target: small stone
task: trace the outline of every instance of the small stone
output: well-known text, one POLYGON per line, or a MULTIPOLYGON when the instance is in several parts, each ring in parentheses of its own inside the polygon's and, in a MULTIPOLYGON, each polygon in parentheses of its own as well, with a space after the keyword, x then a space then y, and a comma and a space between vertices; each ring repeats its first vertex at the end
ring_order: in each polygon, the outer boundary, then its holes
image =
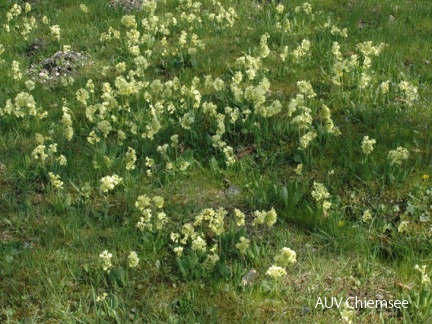
POLYGON ((235 197, 236 196, 241 194, 241 191, 239 187, 235 185, 230 185, 225 191, 225 193, 226 197, 231 198, 235 197))
POLYGON ((307 315, 311 310, 310 308, 306 306, 302 306, 300 312, 300 314, 302 317, 307 315))
POLYGON ((252 284, 256 277, 256 270, 252 269, 246 274, 246 275, 242 277, 242 285, 245 286, 252 284))

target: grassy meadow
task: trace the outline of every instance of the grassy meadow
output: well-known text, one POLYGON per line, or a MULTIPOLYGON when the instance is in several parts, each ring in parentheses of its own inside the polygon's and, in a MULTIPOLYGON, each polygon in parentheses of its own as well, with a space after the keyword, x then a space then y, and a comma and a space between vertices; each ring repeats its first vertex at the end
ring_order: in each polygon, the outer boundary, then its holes
POLYGON ((432 261, 432 46, 432 1, 317 0, 301 1, 168 0, 128 1, 116 0, 4 0, 0 5, 0 323, 427 323, 432 321, 432 288, 430 280, 432 261), (408 308, 384 308, 320 307, 318 300, 325 299, 408 300, 408 308))

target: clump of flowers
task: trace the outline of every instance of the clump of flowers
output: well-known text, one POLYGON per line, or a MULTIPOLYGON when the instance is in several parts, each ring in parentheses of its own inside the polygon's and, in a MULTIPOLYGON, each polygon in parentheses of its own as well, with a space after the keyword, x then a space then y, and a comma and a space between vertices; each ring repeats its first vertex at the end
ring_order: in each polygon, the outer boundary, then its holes
POLYGON ((303 39, 301 43, 292 53, 292 54, 297 62, 299 62, 300 58, 310 55, 311 42, 309 40, 305 39, 303 39))
POLYGON ((65 136, 68 141, 72 141, 71 140, 73 136, 74 132, 72 125, 72 119, 70 114, 71 112, 69 108, 65 107, 63 107, 63 112, 62 121, 64 128, 64 132, 65 136))
POLYGON ((63 183, 60 179, 60 176, 58 175, 56 175, 51 172, 49 172, 48 175, 50 178, 51 183, 54 188, 59 189, 63 189, 63 183))
POLYGON ((415 101, 417 100, 418 96, 418 91, 417 87, 413 85, 406 81, 401 81, 398 86, 399 90, 405 95, 405 102, 406 102, 408 106, 412 106, 415 101))
POLYGON ((362 152, 366 155, 369 155, 373 150, 373 145, 376 144, 376 140, 374 139, 369 139, 369 136, 364 136, 361 147, 362 148, 362 152))
POLYGON ((240 210, 236 208, 235 210, 234 208, 234 215, 237 227, 238 226, 244 226, 245 224, 245 214, 240 210))
POLYGON ((409 222, 407 221, 401 221, 401 222, 398 227, 398 232, 403 233, 407 232, 409 229, 409 222))
POLYGON ((395 165, 401 165, 403 161, 408 159, 409 157, 409 152, 406 148, 400 147, 399 147, 395 150, 393 150, 389 151, 388 156, 391 165, 397 164, 395 165))
POLYGON ((324 128, 327 133, 331 134, 340 135, 340 131, 335 127, 332 119, 331 116, 330 108, 327 105, 323 104, 322 106, 321 113, 321 117, 323 120, 324 128))
POLYGON ((273 226, 277 221, 277 214, 274 208, 273 208, 269 211, 255 211, 254 214, 255 218, 252 224, 254 226, 258 224, 265 224, 269 227, 273 226))
POLYGON ((50 27, 51 31, 51 35, 58 41, 60 40, 60 36, 61 30, 59 25, 54 25, 50 27))
POLYGON ((135 169, 135 163, 137 159, 136 153, 134 149, 130 147, 128 147, 128 150, 126 154, 126 170, 131 170, 135 169))
POLYGON ((266 274, 270 277, 275 280, 277 280, 281 278, 287 274, 285 268, 278 266, 272 265, 266 272, 266 274))
POLYGON ((14 60, 12 63, 12 75, 15 80, 20 80, 22 78, 22 74, 20 69, 19 62, 18 62, 14 60))
POLYGON ((101 191, 105 193, 109 191, 114 189, 123 179, 117 175, 115 174, 111 176, 108 176, 104 177, 99 181, 101 181, 101 185, 100 187, 101 191))
POLYGON ((248 249, 250 244, 250 240, 244 237, 240 237, 240 242, 236 244, 236 248, 239 250, 241 254, 245 254, 247 250, 248 249))
POLYGON ((36 136, 36 141, 38 145, 32 152, 31 155, 33 159, 39 162, 39 160, 43 166, 47 162, 51 165, 57 162, 59 165, 64 166, 67 164, 67 158, 63 154, 57 155, 58 151, 57 150, 57 143, 53 143, 48 145, 43 143, 47 140, 51 140, 51 137, 45 137, 37 133, 36 136))
POLYGON ((421 280, 422 284, 429 285, 431 284, 430 278, 426 272, 426 265, 421 266, 421 268, 417 263, 415 266, 415 270, 419 271, 421 274, 421 280))
POLYGON ((159 196, 155 196, 151 199, 146 195, 140 195, 135 203, 135 207, 139 210, 141 215, 140 219, 137 223, 136 226, 141 232, 148 231, 152 232, 156 230, 161 230, 168 221, 167 215, 161 210, 164 205, 164 201, 163 197, 159 196))
POLYGON ((131 251, 128 257, 128 263, 129 267, 134 268, 138 266, 140 260, 136 252, 135 251, 131 251))
POLYGON ((345 307, 344 309, 340 311, 341 319, 342 317, 343 322, 348 324, 352 324, 356 313, 355 310, 351 309, 349 309, 345 307))
POLYGON ((205 222, 207 223, 209 228, 211 232, 218 236, 224 232, 224 221, 227 214, 226 210, 222 208, 215 210, 211 208, 206 208, 199 214, 195 218, 194 226, 201 226, 205 222))
POLYGON ((368 209, 364 211, 362 217, 362 221, 366 223, 370 221, 372 219, 372 215, 370 211, 368 210, 370 209, 368 209))
POLYGON ((100 295, 98 297, 97 295, 96 302, 103 302, 108 296, 109 295, 105 292, 100 295))
POLYGON ((106 250, 99 255, 100 261, 101 259, 102 265, 103 271, 104 271, 109 273, 112 267, 111 259, 113 255, 106 250))
POLYGON ((296 257, 296 252, 289 248, 285 247, 280 250, 280 254, 276 255, 274 259, 274 260, 276 263, 277 264, 286 267, 289 265, 297 262, 296 257))
POLYGON ((313 187, 314 188, 311 193, 312 197, 314 198, 317 203, 322 203, 322 207, 324 212, 326 212, 331 206, 331 202, 327 200, 330 196, 330 195, 324 185, 321 183, 314 182, 313 187))
POLYGON ((299 150, 304 150, 309 146, 310 142, 314 140, 317 136, 317 135, 315 132, 311 131, 301 136, 299 141, 300 143, 299 150))
POLYGON ((85 13, 88 13, 89 12, 88 7, 84 4, 80 4, 80 10, 85 13))

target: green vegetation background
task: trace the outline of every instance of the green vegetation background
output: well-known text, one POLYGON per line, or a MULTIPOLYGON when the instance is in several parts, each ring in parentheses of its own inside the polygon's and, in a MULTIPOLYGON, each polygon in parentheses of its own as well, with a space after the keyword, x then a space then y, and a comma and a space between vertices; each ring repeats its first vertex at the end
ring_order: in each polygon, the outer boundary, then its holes
MULTIPOLYGON (((263 58, 252 87, 265 77, 272 83, 265 95, 269 102, 281 101, 283 110, 268 118, 255 112, 242 124, 225 122, 223 140, 234 150, 229 156, 211 137, 223 127, 205 114, 191 108, 194 98, 185 96, 186 107, 195 113, 195 122, 189 130, 177 121, 185 115, 164 115, 157 138, 127 137, 125 146, 118 143, 115 131, 105 139, 98 124, 90 122, 75 93, 91 79, 99 93, 102 84, 125 74, 117 64, 125 61, 128 70, 134 66, 121 20, 124 15, 147 16, 146 11, 125 12, 121 7, 111 8, 108 1, 29 1, 32 10, 9 21, 11 31, 0 31, 0 43, 4 50, 0 57, 0 196, 0 321, 10 323, 127 323, 250 323, 287 322, 324 323, 333 321, 425 323, 432 318, 432 296, 427 274, 431 263, 431 153, 432 5, 431 1, 310 0, 314 17, 302 11, 303 1, 220 1, 202 1, 201 8, 184 1, 158 1, 155 13, 164 22, 176 17, 166 47, 161 41, 163 34, 154 33, 155 40, 141 47, 154 51, 142 80, 167 82, 175 77, 192 91, 193 77, 200 78, 201 101, 216 102, 220 114, 226 105, 240 105, 244 111, 251 103, 236 104, 229 86, 236 71, 243 69, 235 61, 242 56, 259 57, 264 33, 271 54, 263 58), (217 242, 220 260, 210 270, 203 265, 204 256, 185 245, 189 257, 176 258, 170 233, 179 231, 205 208, 225 208, 224 234, 219 236, 204 228, 208 247, 217 242), (339 42, 344 60, 359 52, 356 44, 371 41, 373 45, 388 44, 373 61, 370 71, 371 85, 364 91, 358 87, 359 71, 347 76, 342 87, 331 82, 334 64, 332 43, 339 42), (309 130, 318 134, 306 150, 298 149, 302 131, 294 128, 286 111, 290 101, 300 92, 297 81, 308 80, 317 96, 307 101, 314 117, 309 130), (86 56, 89 63, 72 69, 65 80, 37 81, 31 92, 25 82, 38 75, 41 62, 66 46, 86 56), (409 310, 347 310, 314 308, 319 297, 358 297, 370 299, 409 299, 409 310), (138 196, 162 196, 168 221, 160 230, 140 232, 136 225, 142 215, 135 205, 138 196), (30 92, 40 112, 49 112, 45 120, 26 114, 22 117, 7 112, 7 99, 17 106, 16 97, 21 92, 30 92), (32 152, 38 145, 36 134, 42 134, 47 144, 58 143, 58 153, 67 156, 67 165, 36 160, 32 152), (284 246, 296 251, 297 262, 286 267, 287 275, 275 280, 265 273, 284 246), (183 29, 196 34, 206 47, 191 54, 177 43, 183 29), (311 42, 311 51, 297 62, 290 53, 284 64, 279 56, 287 45, 291 54, 305 38, 311 42), (276 209, 278 220, 273 226, 252 226, 256 211, 267 211, 276 209), (220 13, 232 6, 237 15, 232 26, 209 20, 208 12, 220 13), (330 194, 328 211, 311 195, 315 183, 323 183, 330 194), (399 147, 408 148, 409 158, 400 165, 390 163, 388 152, 399 147), (340 135, 328 134, 320 108, 324 103, 331 109, 331 119, 340 135), (121 184, 106 192, 101 189, 101 178, 115 174, 123 178, 121 184), (404 80, 419 90, 412 103, 397 86, 404 80), (100 36, 111 27, 122 32, 120 41, 100 41, 100 36), (207 75, 224 80, 224 91, 203 86, 207 75), (113 254, 111 273, 103 270, 99 255, 106 250, 113 254), (64 106, 69 107, 74 135, 71 141, 67 140, 64 106), (373 151, 367 156, 361 147, 364 136, 377 140, 373 151), (135 169, 126 170, 128 145, 136 150, 135 169), (234 211, 237 207, 245 213, 247 226, 235 226, 234 211), (35 17, 38 27, 23 36, 25 17, 35 17), (179 146, 170 146, 164 156, 157 147, 171 143, 173 134, 179 134, 179 146), (290 20, 293 29, 283 34, 276 27, 277 21, 290 20), (138 267, 128 267, 129 251, 136 251, 140 259, 138 267), (325 27, 325 23, 349 30, 347 39, 325 27), (86 138, 93 129, 101 137, 100 145, 90 145, 86 138), (380 83, 392 79, 389 97, 380 95, 380 83), (243 235, 252 241, 244 254, 236 246, 243 235), (38 51, 29 50, 36 37, 45 43, 38 51), (63 189, 57 188, 49 172, 60 176, 63 189), (50 27, 60 25, 60 39, 55 38, 50 27), (155 159, 154 167, 146 163, 146 156, 155 159), (428 266, 425 270, 415 271, 415 264, 428 266), (229 157, 236 159, 232 166, 225 163, 229 157), (89 11, 84 13, 79 4, 85 4, 89 11), (371 213, 371 220, 364 217, 366 210, 371 213), (278 14, 278 3, 285 8, 278 14), (20 63, 14 71, 13 61, 20 63)), ((121 105, 150 110, 141 97, 118 96, 121 105)), ((112 113, 121 121, 142 121, 152 117, 119 110, 112 113)), ((7 13, 15 3, 24 8, 24 1, 2 1, 0 12, 7 13)), ((101 100, 95 93, 89 100, 94 104, 101 100)), ((173 95, 177 110, 183 102, 173 95)), ((160 95, 156 91, 150 95, 156 103, 160 95)), ((0 19, 1 25, 8 23, 5 14, 0 19)), ((123 123, 125 133, 131 124, 123 123)))

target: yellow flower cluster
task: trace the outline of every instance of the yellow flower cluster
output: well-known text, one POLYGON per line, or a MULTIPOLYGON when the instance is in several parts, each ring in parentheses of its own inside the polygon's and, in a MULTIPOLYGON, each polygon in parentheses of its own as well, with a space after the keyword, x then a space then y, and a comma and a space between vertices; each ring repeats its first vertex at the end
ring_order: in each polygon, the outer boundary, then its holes
POLYGON ((48 112, 44 111, 45 112, 38 112, 38 109, 36 107, 36 103, 33 96, 26 92, 20 92, 15 98, 14 105, 10 99, 7 100, 4 108, 0 108, 0 116, 11 115, 12 113, 15 117, 22 118, 28 115, 33 116, 37 116, 40 120, 47 116, 48 112))
POLYGON ((151 199, 146 195, 142 195, 137 198, 135 205, 140 212, 141 216, 139 221, 137 222, 136 227, 142 232, 146 230, 152 232, 156 230, 161 230, 168 221, 167 216, 164 212, 160 210, 164 205, 164 199, 159 196, 155 196, 151 199))
POLYGON ((369 139, 369 136, 364 136, 361 147, 362 148, 362 152, 366 155, 369 155, 373 150, 373 145, 376 144, 376 140, 374 139, 369 139))
POLYGON ((289 265, 297 262, 296 257, 296 252, 289 248, 285 247, 280 250, 280 254, 279 254, 274 257, 274 262, 275 260, 276 264, 281 266, 286 267, 289 265))
POLYGON ((57 189, 63 189, 63 183, 60 179, 60 176, 58 175, 56 175, 51 172, 49 172, 48 175, 50 177, 50 181, 53 187, 57 189))
POLYGON ((128 259, 128 263, 129 267, 134 268, 138 266, 140 260, 136 252, 135 251, 131 251, 127 259, 128 259))
POLYGON ((232 28, 238 16, 234 8, 231 7, 227 9, 224 8, 221 3, 215 0, 211 0, 212 4, 216 7, 215 12, 216 10, 216 13, 212 12, 204 16, 210 20, 208 21, 216 22, 227 28, 232 28))
POLYGON ((54 25, 50 27, 51 31, 51 35, 58 41, 60 40, 61 29, 59 25, 54 25))
POLYGON ((236 62, 236 66, 245 68, 246 75, 248 76, 249 80, 253 80, 256 76, 257 72, 261 69, 262 65, 261 59, 258 55, 258 57, 254 57, 249 55, 247 55, 237 58, 236 62))
POLYGON ((253 226, 260 224, 265 224, 269 227, 273 226, 277 221, 277 214, 274 208, 273 208, 269 211, 255 211, 254 214, 255 217, 252 223, 253 226))
POLYGON ((403 161, 408 159, 409 157, 409 152, 406 148, 400 147, 398 147, 394 150, 390 150, 388 154, 388 159, 390 159, 390 164, 392 165, 396 164, 397 165, 401 165, 403 161))
POLYGON ((300 137, 299 144, 300 142, 299 150, 304 150, 309 146, 310 142, 314 140, 317 136, 317 135, 315 132, 311 131, 307 133, 300 137))
POLYGON ((330 196, 330 195, 325 187, 322 183, 318 183, 314 181, 313 188, 311 194, 317 203, 321 203, 325 216, 327 211, 331 206, 331 202, 327 200, 330 196))
POLYGON ((370 221, 372 219, 372 215, 369 209, 368 209, 364 211, 362 217, 362 221, 366 223, 370 221))
POLYGON ((333 121, 331 117, 331 113, 329 108, 327 105, 323 104, 322 106, 321 113, 321 118, 323 119, 324 127, 325 131, 330 134, 340 135, 341 133, 334 125, 333 121))
MULTIPOLYGON (((332 53, 335 58, 334 63, 332 67, 333 74, 332 79, 333 84, 341 87, 343 79, 344 72, 349 73, 355 71, 359 65, 358 58, 358 54, 353 54, 344 60, 340 51, 340 46, 338 42, 334 42, 332 48, 332 53)), ((365 73, 365 77, 367 76, 365 73)))
POLYGON ((120 31, 117 30, 111 27, 109 27, 107 32, 102 33, 100 37, 100 40, 103 41, 108 41, 114 39, 120 39, 121 35, 120 36, 120 31))
POLYGON ((126 162, 126 170, 131 170, 135 169, 135 163, 137 159, 136 153, 134 149, 130 147, 128 147, 128 152, 127 150, 125 158, 126 162))
POLYGON ((88 13, 89 12, 88 7, 84 4, 80 4, 80 10, 85 13, 88 13))
POLYGON ((70 141, 71 141, 72 137, 73 137, 74 131, 72 127, 72 121, 70 113, 71 113, 70 109, 64 106, 62 109, 63 111, 62 122, 64 129, 63 127, 63 131, 67 140, 70 141))
POLYGON ((111 258, 112 260, 112 254, 105 250, 99 255, 100 261, 101 259, 103 271, 107 272, 109 273, 112 267, 111 258))
POLYGON ((65 156, 61 154, 55 157, 55 153, 57 153, 57 143, 49 144, 48 147, 44 144, 46 140, 51 140, 51 137, 45 137, 37 133, 35 137, 36 137, 36 143, 39 145, 32 151, 31 155, 34 160, 40 160, 43 164, 48 157, 50 160, 50 165, 57 161, 60 165, 64 166, 67 164, 67 160, 65 156))
POLYGON ((20 80, 22 78, 22 74, 20 69, 19 62, 15 61, 12 61, 12 67, 11 65, 12 71, 12 75, 15 80, 20 80))
POLYGON ((267 271, 266 274, 270 277, 275 280, 279 279, 287 274, 286 269, 286 267, 292 264, 297 262, 296 257, 296 252, 289 248, 285 247, 281 249, 279 254, 274 257, 274 260, 276 265, 272 265, 267 271))
MULTIPOLYGON (((219 246, 216 243, 210 250, 207 245, 208 237, 214 240, 214 236, 219 236, 224 233, 228 213, 223 207, 216 210, 212 208, 205 208, 195 218, 194 223, 184 223, 179 233, 172 232, 170 235, 172 242, 179 245, 173 247, 173 251, 178 257, 182 256, 186 246, 189 242, 192 251, 203 253, 208 251, 209 253, 205 262, 210 269, 219 260, 219 256, 215 253, 219 246), (199 227, 200 231, 196 231, 199 227)), ((270 227, 275 223, 277 218, 276 211, 272 208, 269 212, 261 211, 256 211, 255 214, 258 218, 258 222, 254 221, 253 225, 260 224, 265 224, 270 227)), ((243 236, 239 238, 239 242, 235 245, 241 254, 245 254, 249 248, 250 244, 250 240, 243 236)), ((238 209, 234 209, 234 215, 235 223, 240 227, 245 226, 245 216, 243 212, 238 209)))
POLYGON ((245 214, 240 210, 236 208, 234 210, 234 215, 237 227, 238 226, 244 226, 245 224, 245 214))
POLYGON ((284 267, 277 266, 274 265, 270 267, 269 268, 266 272, 266 274, 270 277, 275 280, 277 280, 282 277, 286 275, 287 273, 284 267))
POLYGON ((267 41, 269 37, 270 37, 268 33, 266 33, 262 35, 260 39, 260 56, 261 58, 265 58, 270 54, 270 50, 267 44, 267 41))
POLYGON ((429 286, 431 285, 431 281, 427 273, 426 272, 426 265, 421 266, 421 268, 417 263, 414 268, 416 270, 420 272, 421 276, 421 281, 423 285, 427 285, 429 286))
POLYGON ((111 175, 113 176, 107 176, 100 179, 101 185, 100 187, 101 191, 105 193, 109 191, 114 189, 123 179, 117 175, 115 174, 111 175))
POLYGON ((311 43, 309 40, 305 39, 303 39, 301 43, 292 53, 292 54, 297 62, 299 61, 299 59, 305 56, 309 56, 310 54, 311 43))
POLYGON ((240 242, 236 244, 236 248, 240 251, 241 254, 245 254, 248 249, 250 245, 250 240, 244 237, 240 237, 240 242))
POLYGON ((418 96, 418 88, 406 81, 401 81, 398 86, 399 90, 405 95, 405 99, 408 106, 412 106, 415 101, 417 100, 418 96))
POLYGON ((221 235, 224 231, 224 221, 227 214, 226 210, 222 208, 215 210, 211 208, 206 208, 199 214, 195 217, 194 226, 202 226, 205 221, 209 229, 212 232, 217 236, 221 235))

